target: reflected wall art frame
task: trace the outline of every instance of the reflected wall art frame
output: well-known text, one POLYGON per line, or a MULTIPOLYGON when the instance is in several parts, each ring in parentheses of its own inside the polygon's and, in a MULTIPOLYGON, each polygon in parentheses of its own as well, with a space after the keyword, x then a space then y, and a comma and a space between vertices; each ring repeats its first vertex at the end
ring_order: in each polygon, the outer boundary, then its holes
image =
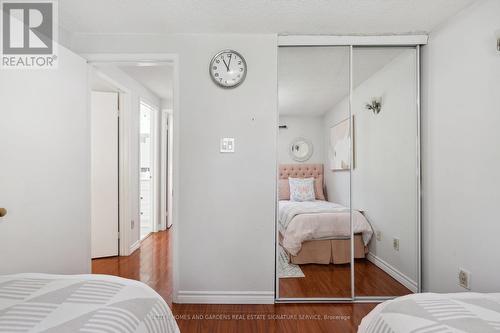
MULTIPOLYGON (((354 136, 354 132, 351 133, 351 125, 348 117, 330 128, 328 153, 330 170, 335 171, 347 171, 354 167, 354 159, 351 161, 351 153, 353 158, 354 158, 353 150, 354 136)), ((350 121, 354 122, 354 116, 352 116, 350 121)))

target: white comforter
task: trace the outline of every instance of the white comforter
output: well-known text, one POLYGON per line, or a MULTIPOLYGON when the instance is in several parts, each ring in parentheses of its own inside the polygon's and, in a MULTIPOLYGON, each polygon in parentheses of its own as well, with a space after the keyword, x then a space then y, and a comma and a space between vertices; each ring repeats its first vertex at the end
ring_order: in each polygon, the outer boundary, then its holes
POLYGON ((415 294, 401 297, 379 304, 362 320, 358 333, 378 333, 447 332, 463 333, 468 332, 486 333, 500 332, 500 294, 470 293, 439 294, 431 293, 415 294))
POLYGON ((0 332, 32 332, 65 333, 73 332, 108 333, 116 332, 125 333, 141 332, 162 333, 178 333, 179 329, 167 304, 155 291, 148 286, 140 282, 107 275, 60 275, 38 274, 17 274, 0 276, 0 332))
MULTIPOLYGON (((341 205, 330 202, 317 200, 315 201, 297 202, 284 200, 279 202, 279 223, 280 231, 283 237, 282 244, 285 249, 292 255, 297 255, 304 241, 322 239, 348 238, 351 234, 350 225, 350 209, 341 205)), ((364 244, 368 244, 373 234, 371 226, 364 216, 358 211, 352 211, 353 233, 357 234, 361 233, 363 238, 364 244)))

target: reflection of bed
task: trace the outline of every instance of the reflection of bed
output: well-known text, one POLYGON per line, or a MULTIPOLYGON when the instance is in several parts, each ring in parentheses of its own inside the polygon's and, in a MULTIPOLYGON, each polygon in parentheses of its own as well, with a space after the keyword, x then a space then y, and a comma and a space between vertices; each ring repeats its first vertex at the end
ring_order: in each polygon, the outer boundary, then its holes
POLYGON ((370 333, 379 332, 383 333, 394 332, 402 333, 419 332, 498 332, 500 325, 500 294, 461 293, 445 294, 424 293, 400 297, 380 304, 376 307, 362 320, 357 333, 370 333))
MULTIPOLYGON (((330 263, 341 264, 350 262, 351 255, 350 234, 351 213, 349 209, 340 205, 322 200, 318 200, 310 202, 295 202, 287 200, 280 200, 278 221, 280 237, 280 243, 291 256, 291 262, 297 264, 304 264, 311 263, 326 264, 330 263)), ((354 237, 354 258, 364 258, 367 251, 367 246, 373 233, 371 226, 361 212, 353 211, 352 217, 354 237)), ((285 185, 289 177, 300 178, 315 178, 322 186, 323 182, 323 164, 291 164, 289 165, 280 165, 279 175, 281 187, 285 185)), ((323 192, 317 198, 324 199, 323 192)), ((280 192, 280 199, 286 198, 280 192)))
MULTIPOLYGON (((296 256, 290 255, 290 262, 294 264, 327 264, 331 263, 336 264, 344 264, 349 263, 351 259, 350 253, 350 243, 349 239, 333 239, 329 240, 317 240, 305 241, 302 245, 301 249, 296 256)), ((368 247, 364 245, 361 234, 354 235, 354 258, 365 258, 365 256, 368 252, 368 247)))
POLYGON ((0 276, 0 332, 7 332, 67 332, 156 332, 161 333, 179 332, 176 322, 167 304, 156 292, 146 285, 140 282, 107 275, 59 275, 37 274, 18 274, 12 275, 0 276))

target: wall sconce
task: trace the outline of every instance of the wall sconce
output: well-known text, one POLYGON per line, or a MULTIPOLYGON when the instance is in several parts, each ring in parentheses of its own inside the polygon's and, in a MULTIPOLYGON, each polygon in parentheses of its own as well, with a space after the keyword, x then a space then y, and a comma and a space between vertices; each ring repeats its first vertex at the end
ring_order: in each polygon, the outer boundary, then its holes
POLYGON ((371 103, 367 103, 365 106, 366 110, 370 110, 376 115, 380 113, 382 104, 381 98, 372 98, 372 99, 371 103))

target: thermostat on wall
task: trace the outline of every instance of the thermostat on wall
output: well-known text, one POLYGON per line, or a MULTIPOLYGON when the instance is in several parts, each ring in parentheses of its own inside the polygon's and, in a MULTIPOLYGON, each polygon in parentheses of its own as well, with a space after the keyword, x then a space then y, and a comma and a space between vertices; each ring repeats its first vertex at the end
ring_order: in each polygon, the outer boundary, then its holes
POLYGON ((221 139, 220 148, 220 152, 223 153, 234 153, 235 150, 234 149, 235 139, 233 138, 223 138, 221 139))

